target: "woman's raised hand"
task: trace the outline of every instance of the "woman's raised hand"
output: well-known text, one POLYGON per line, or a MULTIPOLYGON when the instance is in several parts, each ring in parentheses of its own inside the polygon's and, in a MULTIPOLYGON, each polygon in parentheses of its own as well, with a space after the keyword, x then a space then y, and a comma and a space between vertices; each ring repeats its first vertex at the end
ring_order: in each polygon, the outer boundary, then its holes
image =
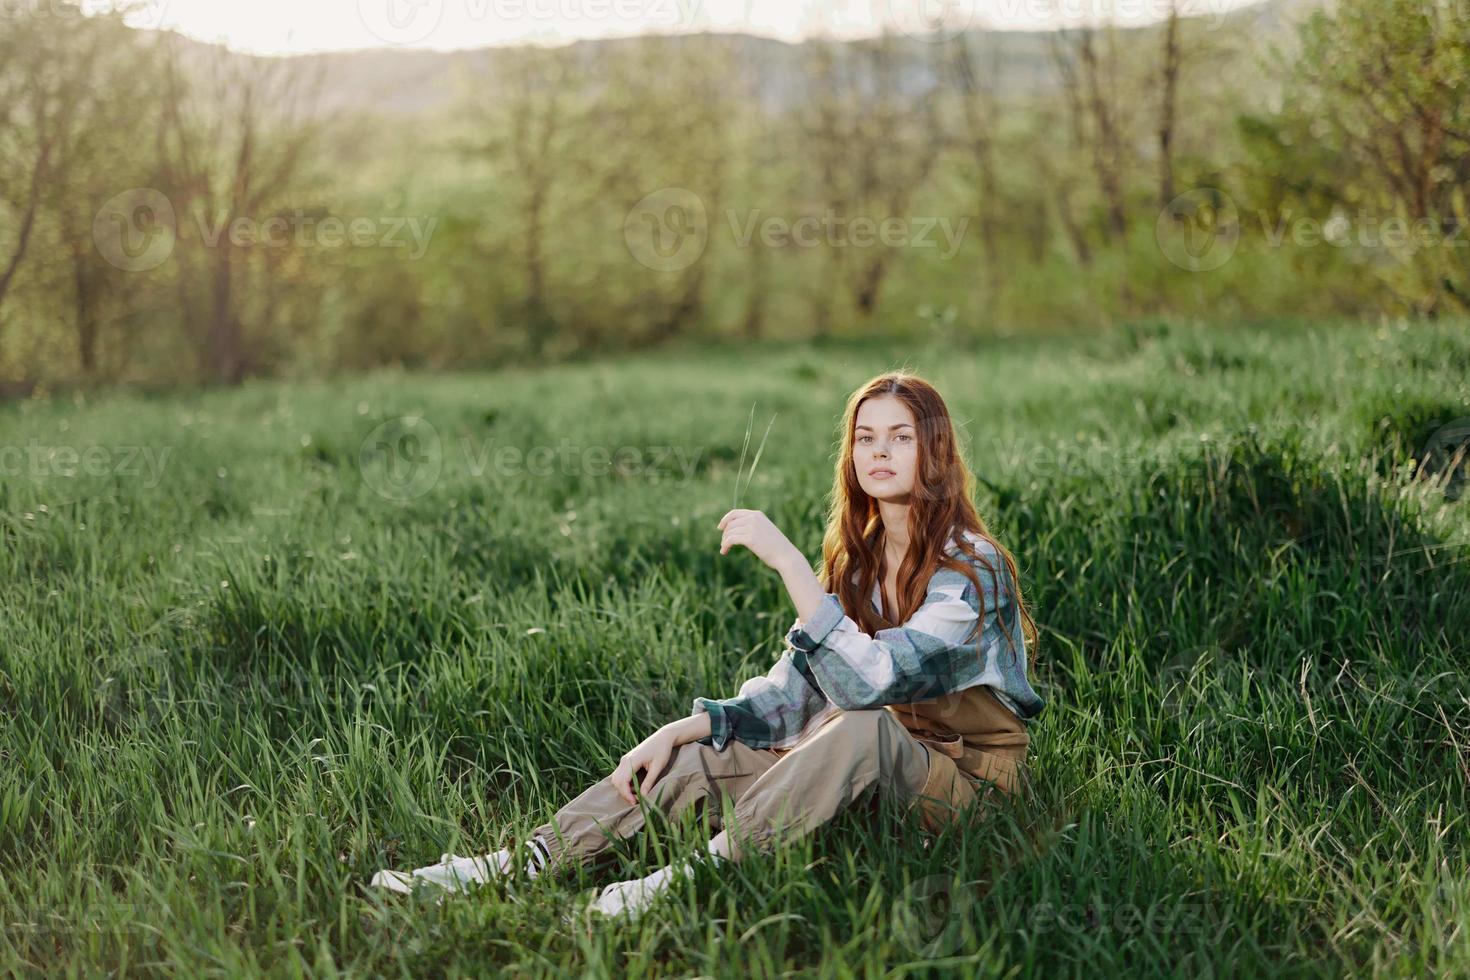
POLYGON ((726 554, 734 545, 743 545, 771 568, 780 570, 785 563, 794 559, 804 562, 799 552, 779 528, 760 510, 732 509, 721 518, 718 527, 723 533, 719 553, 726 554))

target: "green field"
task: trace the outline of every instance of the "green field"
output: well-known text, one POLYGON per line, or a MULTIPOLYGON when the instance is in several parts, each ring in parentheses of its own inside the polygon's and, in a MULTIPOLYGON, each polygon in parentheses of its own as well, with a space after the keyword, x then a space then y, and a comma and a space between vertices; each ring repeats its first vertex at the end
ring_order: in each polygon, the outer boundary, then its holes
POLYGON ((328 383, 260 383, 194 394, 55 397, 0 406, 0 708, 0 973, 442 975, 446 973, 746 975, 1470 975, 1470 877, 1466 873, 1470 722, 1463 663, 1470 626, 1470 503, 1413 477, 1412 456, 1442 424, 1470 416, 1470 332, 1463 323, 1140 329, 1090 339, 1010 339, 963 350, 844 345, 680 349, 604 362, 442 377, 388 374, 328 383), (652 870, 701 838, 695 821, 655 826, 576 879, 426 902, 368 891, 373 871, 491 850, 550 815, 658 725, 688 713, 693 696, 727 697, 774 660, 793 610, 778 577, 744 549, 717 553, 752 403, 757 439, 775 412, 765 453, 740 506, 762 508, 815 561, 844 397, 872 373, 908 365, 936 384, 962 427, 984 517, 1015 556, 1042 635, 1032 682, 1049 706, 1031 727, 1033 791, 988 828, 931 839, 858 809, 782 851, 743 862, 728 882, 705 875, 632 924, 579 918, 598 885, 652 870), (421 467, 394 471, 374 450, 386 436, 421 467))

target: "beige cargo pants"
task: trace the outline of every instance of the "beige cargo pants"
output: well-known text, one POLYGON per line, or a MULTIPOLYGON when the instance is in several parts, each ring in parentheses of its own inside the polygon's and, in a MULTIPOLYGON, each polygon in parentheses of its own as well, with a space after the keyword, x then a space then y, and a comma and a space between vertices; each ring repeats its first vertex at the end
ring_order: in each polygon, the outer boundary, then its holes
MULTIPOLYGON (((643 800, 673 820, 704 800, 712 823, 728 832, 736 860, 752 849, 769 849, 779 835, 788 840, 804 835, 832 819, 871 786, 892 795, 931 832, 955 820, 974 820, 996 790, 1009 794, 1013 786, 975 778, 958 769, 951 758, 916 739, 890 711, 878 709, 839 712, 792 750, 756 749, 732 739, 721 752, 697 741, 679 745, 643 800), (721 812, 733 803, 733 822, 722 821, 721 812)), ((645 822, 642 805, 628 805, 605 776, 559 810, 551 820, 532 830, 551 846, 547 871, 559 871, 590 860, 615 842, 641 830, 645 822)))

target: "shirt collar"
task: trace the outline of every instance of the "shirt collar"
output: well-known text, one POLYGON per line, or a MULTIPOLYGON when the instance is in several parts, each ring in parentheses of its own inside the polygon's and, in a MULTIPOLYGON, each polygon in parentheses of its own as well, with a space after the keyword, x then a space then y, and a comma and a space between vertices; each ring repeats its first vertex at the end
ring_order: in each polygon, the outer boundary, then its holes
MULTIPOLYGON (((881 614, 882 610, 881 589, 881 579, 875 582, 870 597, 870 601, 874 609, 881 614)), ((949 543, 944 550, 948 554, 954 555, 959 554, 959 531, 951 536, 949 543)), ((850 577, 850 581, 856 584, 859 579, 855 571, 850 577)))

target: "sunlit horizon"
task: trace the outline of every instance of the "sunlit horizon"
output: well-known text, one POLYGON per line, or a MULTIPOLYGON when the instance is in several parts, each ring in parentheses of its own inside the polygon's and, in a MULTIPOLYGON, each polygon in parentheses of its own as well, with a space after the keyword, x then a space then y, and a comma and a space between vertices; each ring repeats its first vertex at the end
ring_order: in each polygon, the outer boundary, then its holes
MULTIPOLYGON (((1042 30, 1110 19, 1123 27, 1159 21, 1168 15, 1171 0, 826 0, 498 0, 254 0, 250 3, 209 0, 92 0, 82 5, 90 11, 129 7, 128 23, 137 28, 171 30, 199 41, 223 44, 236 51, 267 56, 378 49, 444 52, 521 44, 560 44, 589 39, 705 32, 741 33, 795 43, 814 36, 845 38, 873 36, 886 29, 916 37, 951 35, 967 29, 1042 30)), ((1257 4, 1262 0, 1177 0, 1182 14, 1216 21, 1232 10, 1257 4)))

